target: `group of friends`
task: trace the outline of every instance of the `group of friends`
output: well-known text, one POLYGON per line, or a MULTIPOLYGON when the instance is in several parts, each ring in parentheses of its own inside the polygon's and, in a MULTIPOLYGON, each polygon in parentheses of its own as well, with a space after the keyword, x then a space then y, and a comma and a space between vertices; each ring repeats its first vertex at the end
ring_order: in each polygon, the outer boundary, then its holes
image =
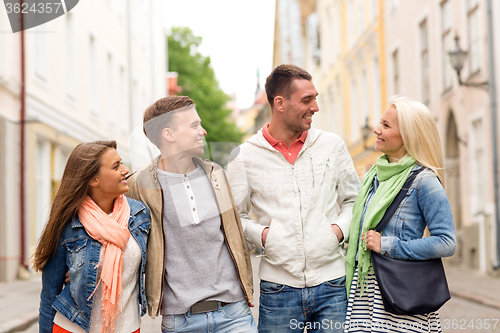
POLYGON ((270 123, 233 151, 226 171, 216 163, 203 159, 205 131, 192 99, 186 96, 171 96, 160 99, 145 109, 143 123, 144 134, 161 152, 150 165, 130 176, 118 153, 115 140, 79 144, 69 156, 59 188, 33 258, 33 268, 42 271, 42 288, 39 315, 39 332, 102 332, 131 333, 140 331, 141 316, 148 312, 151 317, 162 316, 161 332, 228 332, 232 333, 329 332, 441 332, 438 312, 419 315, 395 315, 385 311, 370 259, 371 250, 398 259, 422 260, 450 256, 455 252, 455 236, 452 214, 444 188, 444 174, 441 144, 434 118, 424 104, 404 97, 393 96, 374 131, 376 138, 375 149, 382 153, 361 183, 345 143, 338 135, 311 127, 312 119, 319 108, 316 100, 318 93, 308 72, 294 65, 280 65, 266 79, 266 93, 272 112, 270 123), (398 209, 381 234, 374 229, 408 177, 422 168, 398 209), (262 250, 259 269, 260 289, 258 326, 249 309, 254 306, 252 265, 249 252, 255 248, 262 250))

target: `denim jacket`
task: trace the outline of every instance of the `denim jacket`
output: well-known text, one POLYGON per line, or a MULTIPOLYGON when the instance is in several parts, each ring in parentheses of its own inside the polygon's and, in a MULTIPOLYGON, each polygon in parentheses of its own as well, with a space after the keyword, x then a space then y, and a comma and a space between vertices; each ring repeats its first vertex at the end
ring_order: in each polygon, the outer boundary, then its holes
MULTIPOLYGON (((44 267, 42 273, 42 287, 39 314, 39 332, 52 332, 53 322, 56 310, 88 332, 90 328, 91 316, 94 297, 92 294, 96 287, 98 270, 93 268, 99 263, 101 248, 101 243, 91 238, 88 234, 77 216, 68 223, 61 236, 55 252, 44 267), (70 284, 63 286, 67 269, 69 272, 70 284)), ((129 231, 141 248, 142 254, 140 270, 140 299, 141 317, 146 313, 146 302, 144 286, 144 275, 147 255, 146 251, 148 235, 150 228, 150 211, 142 202, 127 198, 130 208, 129 231)))
MULTIPOLYGON (((454 255, 456 244, 454 225, 451 209, 446 193, 438 178, 430 169, 423 171, 417 176, 400 205, 382 232, 381 245, 381 253, 392 258, 416 260, 424 260, 454 255), (431 236, 422 238, 427 225, 431 236)), ((417 164, 412 172, 423 167, 417 164)))

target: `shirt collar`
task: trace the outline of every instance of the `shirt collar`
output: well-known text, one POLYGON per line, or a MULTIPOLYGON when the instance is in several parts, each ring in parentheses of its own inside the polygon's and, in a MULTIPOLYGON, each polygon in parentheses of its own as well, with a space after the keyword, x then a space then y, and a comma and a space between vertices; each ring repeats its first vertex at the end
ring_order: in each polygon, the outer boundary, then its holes
MULTIPOLYGON (((270 124, 271 123, 268 123, 264 125, 262 129, 262 133, 264 137, 269 143, 273 147, 279 143, 280 141, 283 142, 282 140, 277 140, 269 133, 268 128, 270 124)), ((300 137, 294 141, 294 143, 298 141, 304 143, 306 139, 308 131, 303 131, 300 137)))

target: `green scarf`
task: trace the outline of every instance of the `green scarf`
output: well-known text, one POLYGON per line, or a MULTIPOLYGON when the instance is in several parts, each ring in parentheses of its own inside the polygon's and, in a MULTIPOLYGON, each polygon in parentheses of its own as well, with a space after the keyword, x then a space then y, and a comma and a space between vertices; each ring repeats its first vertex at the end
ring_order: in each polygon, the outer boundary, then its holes
POLYGON ((353 277, 356 269, 355 264, 356 252, 358 252, 358 283, 361 287, 362 293, 364 288, 364 279, 369 272, 373 272, 370 251, 366 249, 366 241, 360 241, 358 250, 358 243, 361 219, 366 201, 375 176, 376 174, 379 182, 379 186, 373 197, 367 210, 364 219, 362 229, 363 234, 370 230, 374 230, 383 217, 385 212, 400 191, 405 182, 416 163, 413 157, 409 156, 396 163, 389 163, 388 156, 384 154, 377 159, 377 163, 371 168, 364 178, 361 187, 360 191, 354 203, 352 221, 350 226, 349 241, 349 245, 346 258, 346 283, 347 293, 349 293, 353 277))

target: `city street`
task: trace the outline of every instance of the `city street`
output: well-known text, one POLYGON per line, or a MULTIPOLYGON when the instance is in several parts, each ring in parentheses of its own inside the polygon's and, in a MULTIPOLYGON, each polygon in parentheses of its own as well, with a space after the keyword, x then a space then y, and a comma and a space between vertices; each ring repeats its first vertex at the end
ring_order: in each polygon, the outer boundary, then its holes
MULTIPOLYGON (((465 295, 473 293, 475 301, 455 296, 439 310, 443 333, 496 332, 500 332, 500 309, 498 301, 500 298, 497 294, 500 286, 500 279, 487 276, 480 276, 472 271, 461 270, 456 268, 446 267, 451 292, 463 292, 465 295), (477 303, 482 299, 486 299, 491 300, 494 304, 489 306, 477 303), (487 298, 488 292, 492 298, 487 298)), ((142 318, 141 333, 160 332, 161 328, 161 318, 152 319, 147 315, 142 318)), ((258 264, 260 259, 252 254, 252 263, 254 268, 255 302, 255 307, 251 310, 257 322, 258 314, 258 264)), ((36 323, 28 328, 18 332, 29 333, 38 333, 38 324, 36 323)))

